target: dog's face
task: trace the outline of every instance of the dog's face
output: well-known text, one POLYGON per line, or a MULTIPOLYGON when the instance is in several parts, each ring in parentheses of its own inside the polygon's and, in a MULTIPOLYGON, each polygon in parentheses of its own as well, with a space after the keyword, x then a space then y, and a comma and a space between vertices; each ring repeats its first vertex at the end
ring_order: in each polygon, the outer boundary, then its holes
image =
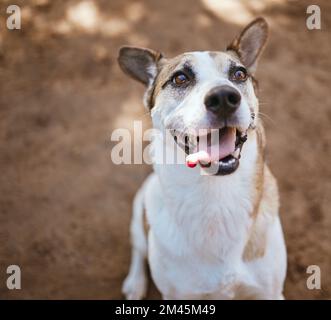
POLYGON ((159 129, 170 129, 176 141, 190 155, 193 162, 208 163, 216 160, 219 164, 219 174, 226 174, 234 172, 238 168, 239 162, 238 151, 241 139, 249 129, 254 127, 258 113, 258 102, 254 88, 254 75, 257 60, 261 53, 267 38, 267 25, 264 19, 258 18, 246 27, 240 35, 228 47, 226 52, 189 52, 170 59, 163 57, 160 53, 147 49, 124 47, 120 50, 119 63, 123 70, 134 78, 146 84, 145 105, 151 112, 154 126, 159 129), (219 149, 215 151, 214 141, 219 149), (216 141, 213 136, 217 136, 216 141))

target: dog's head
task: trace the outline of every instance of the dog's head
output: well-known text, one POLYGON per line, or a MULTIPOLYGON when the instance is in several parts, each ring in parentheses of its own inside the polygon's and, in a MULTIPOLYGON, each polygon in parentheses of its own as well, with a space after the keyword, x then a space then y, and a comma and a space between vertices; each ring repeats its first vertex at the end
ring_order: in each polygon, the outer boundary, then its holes
POLYGON ((188 52, 172 58, 166 58, 160 53, 149 49, 132 47, 122 47, 119 56, 119 63, 123 71, 135 79, 145 84, 147 88, 144 99, 145 105, 151 112, 154 126, 159 129, 171 129, 177 143, 184 148, 191 157, 192 162, 206 163, 216 161, 220 164, 218 174, 228 174, 234 172, 239 164, 238 150, 243 142, 248 130, 253 129, 257 121, 258 109, 258 102, 255 91, 256 87, 254 76, 258 59, 261 54, 266 42, 268 30, 266 21, 262 18, 258 18, 249 24, 241 33, 227 48, 225 52, 188 52), (217 136, 217 152, 214 143, 215 131, 217 136), (205 140, 204 144, 198 141, 205 140))

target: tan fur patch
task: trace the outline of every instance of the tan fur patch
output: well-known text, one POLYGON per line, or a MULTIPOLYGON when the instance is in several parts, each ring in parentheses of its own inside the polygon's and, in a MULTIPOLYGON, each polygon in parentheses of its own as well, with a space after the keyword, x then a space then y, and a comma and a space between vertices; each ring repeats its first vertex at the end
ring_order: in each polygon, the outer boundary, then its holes
POLYGON ((264 163, 265 159, 264 155, 265 143, 265 136, 264 129, 261 123, 259 122, 255 130, 256 134, 257 141, 258 147, 258 157, 256 165, 256 169, 254 185, 253 194, 254 204, 254 208, 252 214, 251 212, 251 217, 255 218, 257 215, 259 208, 259 207, 263 193, 264 175, 264 163))
POLYGON ((144 232, 146 236, 146 239, 149 232, 150 226, 147 218, 146 211, 144 211, 143 216, 143 224, 144 232))
POLYGON ((225 67, 224 64, 230 65, 231 59, 234 63, 241 64, 240 60, 238 56, 235 52, 231 51, 224 52, 210 51, 208 53, 211 58, 215 61, 216 65, 221 67, 222 69, 225 67))
POLYGON ((189 55, 185 54, 183 54, 170 59, 168 59, 164 58, 159 61, 158 68, 158 74, 155 80, 152 88, 150 93, 149 106, 150 109, 154 106, 155 100, 163 86, 165 82, 166 82, 177 67, 180 64, 188 60, 189 55))
POLYGON ((265 253, 266 243, 266 232, 262 232, 256 228, 253 228, 253 230, 247 243, 244 250, 243 257, 242 257, 244 262, 247 262, 263 257, 265 253))
POLYGON ((254 209, 251 216, 254 220, 242 257, 245 262, 251 261, 264 256, 267 243, 265 226, 268 222, 268 220, 272 221, 274 217, 278 214, 278 192, 276 180, 271 173, 268 167, 264 162, 264 153, 265 139, 263 127, 259 123, 257 130, 257 135, 259 150, 259 154, 261 155, 257 161, 257 166, 255 186, 253 193, 255 200, 254 209))

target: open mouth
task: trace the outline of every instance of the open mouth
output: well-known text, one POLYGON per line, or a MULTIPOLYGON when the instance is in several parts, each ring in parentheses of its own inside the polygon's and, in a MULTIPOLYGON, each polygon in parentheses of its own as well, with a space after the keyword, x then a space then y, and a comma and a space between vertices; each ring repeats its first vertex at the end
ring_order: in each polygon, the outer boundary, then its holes
POLYGON ((236 128, 232 127, 224 127, 220 129, 203 130, 203 133, 195 136, 189 135, 181 136, 173 135, 176 143, 184 150, 187 155, 186 160, 187 166, 192 168, 199 164, 203 168, 208 169, 212 164, 217 165, 217 171, 214 175, 227 175, 233 173, 239 166, 241 149, 243 144, 247 138, 246 132, 243 132, 236 128))

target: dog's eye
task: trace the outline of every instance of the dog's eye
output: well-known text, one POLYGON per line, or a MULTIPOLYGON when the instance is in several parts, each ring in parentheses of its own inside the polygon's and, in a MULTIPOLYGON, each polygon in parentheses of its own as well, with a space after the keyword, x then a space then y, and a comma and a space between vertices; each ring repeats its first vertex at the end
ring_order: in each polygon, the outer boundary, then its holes
POLYGON ((180 73, 175 74, 172 80, 173 83, 179 86, 187 83, 189 80, 188 75, 187 77, 184 73, 180 72, 180 73))
POLYGON ((235 70, 234 71, 232 77, 233 80, 242 82, 247 80, 248 76, 246 69, 242 67, 240 67, 235 70))

